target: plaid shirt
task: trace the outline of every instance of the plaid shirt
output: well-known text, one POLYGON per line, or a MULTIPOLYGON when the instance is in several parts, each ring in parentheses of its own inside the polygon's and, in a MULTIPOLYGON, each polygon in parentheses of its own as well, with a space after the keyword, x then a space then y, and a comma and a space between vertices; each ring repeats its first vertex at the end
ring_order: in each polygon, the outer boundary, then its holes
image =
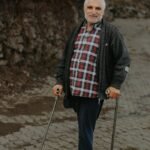
POLYGON ((71 94, 74 96, 86 97, 90 98, 94 98, 98 97, 98 83, 96 77, 96 66, 97 50, 98 46, 99 48, 99 44, 100 38, 99 33, 101 29, 99 24, 95 24, 92 30, 93 31, 88 32, 86 26, 87 25, 82 26, 79 33, 78 34, 74 44, 74 52, 71 60, 70 71, 70 84, 71 94))

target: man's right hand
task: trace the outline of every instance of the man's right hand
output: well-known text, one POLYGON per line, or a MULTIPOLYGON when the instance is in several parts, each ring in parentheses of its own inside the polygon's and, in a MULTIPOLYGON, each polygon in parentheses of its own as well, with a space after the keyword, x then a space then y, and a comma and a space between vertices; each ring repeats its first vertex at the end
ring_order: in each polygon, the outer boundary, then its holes
POLYGON ((56 85, 52 88, 52 92, 54 95, 55 96, 61 96, 63 91, 63 86, 58 84, 56 85))

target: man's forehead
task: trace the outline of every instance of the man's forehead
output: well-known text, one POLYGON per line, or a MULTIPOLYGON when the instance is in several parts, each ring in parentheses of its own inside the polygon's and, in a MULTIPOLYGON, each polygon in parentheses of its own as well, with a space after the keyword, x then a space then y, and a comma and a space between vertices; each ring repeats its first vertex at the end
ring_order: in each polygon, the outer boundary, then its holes
POLYGON ((85 3, 97 3, 95 2, 101 3, 103 1, 101 0, 85 0, 85 3))
POLYGON ((84 7, 85 8, 90 5, 96 7, 101 7, 103 11, 104 11, 106 7, 106 3, 105 0, 85 0, 84 7))

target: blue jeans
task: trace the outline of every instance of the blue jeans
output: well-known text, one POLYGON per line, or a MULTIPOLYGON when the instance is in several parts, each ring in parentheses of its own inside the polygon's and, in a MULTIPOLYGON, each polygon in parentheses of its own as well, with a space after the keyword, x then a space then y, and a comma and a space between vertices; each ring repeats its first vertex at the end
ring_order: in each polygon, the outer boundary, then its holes
POLYGON ((93 135, 96 123, 96 121, 99 115, 103 104, 103 100, 102 99, 99 103, 98 99, 92 99, 88 98, 76 97, 77 98, 79 102, 78 106, 77 115, 78 121, 79 135, 78 150, 93 150, 93 135))

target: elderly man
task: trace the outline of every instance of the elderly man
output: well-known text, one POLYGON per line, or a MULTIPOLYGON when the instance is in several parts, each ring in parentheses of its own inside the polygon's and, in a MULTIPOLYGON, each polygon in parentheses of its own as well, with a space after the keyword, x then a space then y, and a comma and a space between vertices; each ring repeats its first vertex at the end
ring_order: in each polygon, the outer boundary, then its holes
POLYGON ((59 65, 58 65, 56 78, 57 82, 53 89, 53 94, 60 97, 63 91, 65 93, 64 100, 64 106, 68 108, 72 107, 76 111, 77 115, 79 130, 79 139, 78 150, 92 150, 93 144, 93 135, 96 122, 98 116, 101 110, 104 99, 117 99, 120 95, 120 89, 128 71, 130 61, 127 49, 124 43, 122 36, 117 29, 117 28, 105 21, 103 18, 105 7, 106 5, 104 0, 85 0, 84 5, 84 14, 85 18, 83 22, 78 26, 74 29, 70 36, 66 45, 62 59, 59 65))

